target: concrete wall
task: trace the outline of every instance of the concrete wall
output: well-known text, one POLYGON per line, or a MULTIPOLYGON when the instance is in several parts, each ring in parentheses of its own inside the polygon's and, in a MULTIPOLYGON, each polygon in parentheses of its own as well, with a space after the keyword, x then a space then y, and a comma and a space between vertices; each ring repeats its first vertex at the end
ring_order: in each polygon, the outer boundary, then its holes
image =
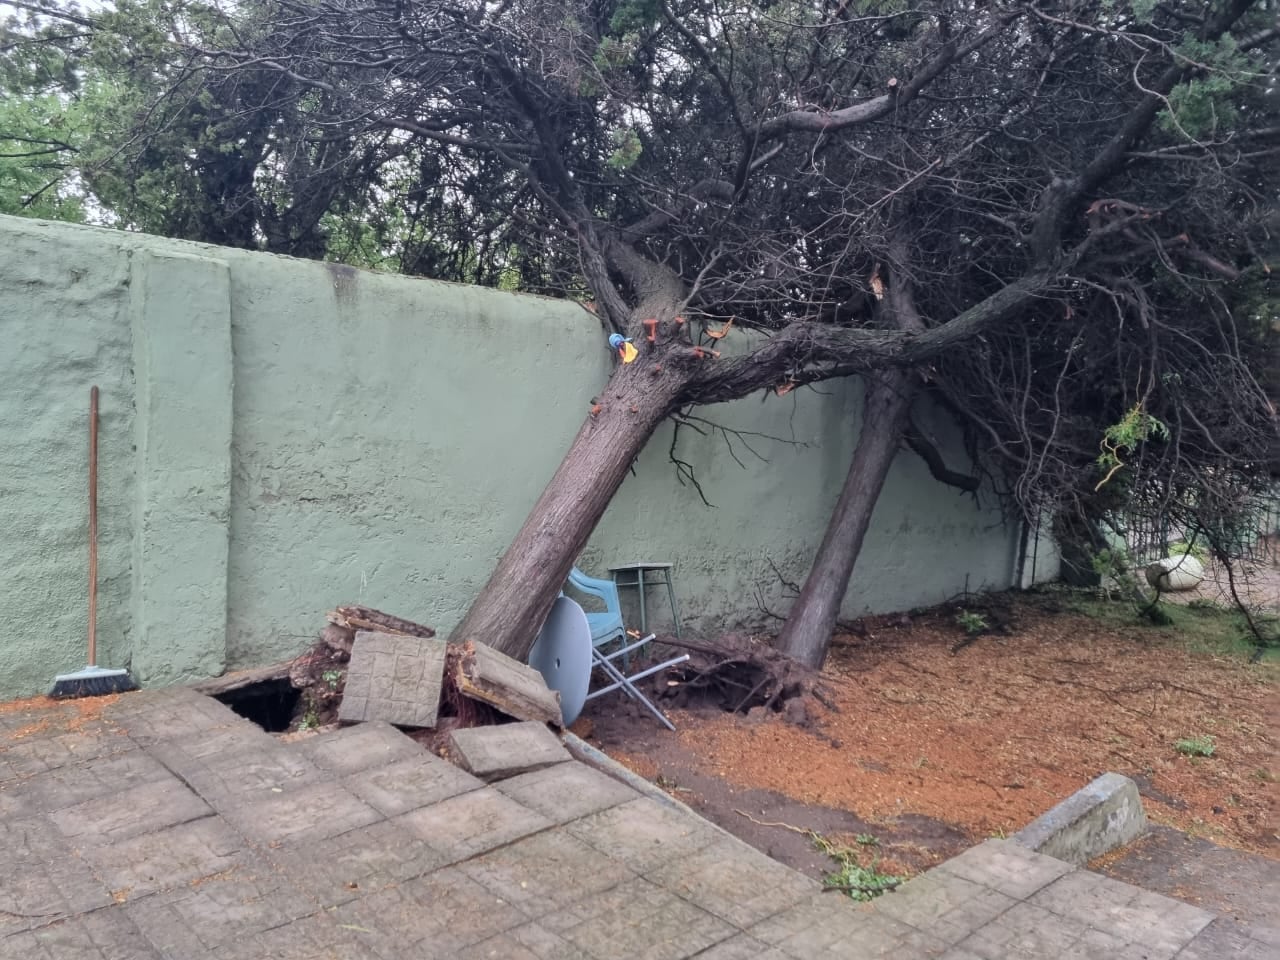
MULTIPOLYGON (((59 672, 82 666, 85 619, 85 432, 88 386, 102 386, 101 663, 127 666, 144 682, 176 682, 294 654, 307 645, 334 604, 359 601, 450 629, 461 616, 553 471, 610 368, 597 323, 575 305, 105 230, 0 217, 0 425, 0 622, 8 626, 0 651, 0 697, 38 692, 59 672)), ((700 412, 717 423, 779 438, 748 437, 764 464, 737 439, 682 432, 679 447, 715 507, 705 507, 667 460, 671 427, 654 437, 596 533, 580 565, 602 576, 608 564, 643 559, 673 560, 685 623, 712 630, 758 622, 755 593, 776 609, 786 607, 770 560, 790 579, 801 580, 843 479, 856 431, 861 389, 850 381, 777 398, 753 398, 700 412)), ((848 616, 938 602, 965 587, 1006 587, 1012 578, 1018 539, 993 513, 932 480, 921 462, 905 453, 895 463, 844 606, 848 616)))

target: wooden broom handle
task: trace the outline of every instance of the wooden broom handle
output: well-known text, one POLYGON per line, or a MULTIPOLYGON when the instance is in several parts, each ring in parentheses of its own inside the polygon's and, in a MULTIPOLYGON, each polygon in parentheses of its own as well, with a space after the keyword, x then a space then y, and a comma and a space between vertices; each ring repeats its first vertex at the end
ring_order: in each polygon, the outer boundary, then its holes
POLYGON ((89 600, 88 623, 88 665, 96 666, 97 563, 97 473, 98 451, 98 419, 99 387, 91 386, 90 398, 89 497, 89 600))

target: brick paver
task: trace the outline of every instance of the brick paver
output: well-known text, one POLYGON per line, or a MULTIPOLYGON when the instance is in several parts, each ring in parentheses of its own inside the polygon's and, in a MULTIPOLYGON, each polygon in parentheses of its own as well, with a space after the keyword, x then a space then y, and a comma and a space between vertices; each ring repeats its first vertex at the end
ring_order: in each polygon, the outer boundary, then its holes
POLYGON ((1237 922, 1000 841, 987 841, 870 904, 856 904, 770 859, 662 796, 648 796, 584 763, 569 761, 487 783, 429 753, 385 723, 369 723, 286 742, 265 733, 216 702, 181 688, 122 696, 82 731, 61 730, 36 716, 6 715, 0 725, 0 959, 97 960, 482 960, 796 960, 891 957, 960 960, 1268 960, 1280 956, 1280 931, 1237 922))

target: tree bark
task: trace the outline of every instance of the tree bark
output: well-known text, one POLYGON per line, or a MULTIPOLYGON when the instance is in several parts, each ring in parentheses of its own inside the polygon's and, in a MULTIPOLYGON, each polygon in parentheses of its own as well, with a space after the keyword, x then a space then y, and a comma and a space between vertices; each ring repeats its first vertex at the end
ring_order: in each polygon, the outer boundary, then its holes
POLYGON ((814 669, 819 669, 825 660, 842 603, 875 506, 903 436, 918 379, 910 371, 890 370, 870 375, 863 413, 861 429, 845 484, 812 567, 776 644, 785 654, 814 669))
POLYGON ((678 396, 688 379, 675 370, 655 371, 656 364, 643 357, 630 365, 618 366, 566 455, 478 597, 449 638, 452 643, 479 641, 523 662, 577 558, 635 460, 658 425, 674 410, 678 396))

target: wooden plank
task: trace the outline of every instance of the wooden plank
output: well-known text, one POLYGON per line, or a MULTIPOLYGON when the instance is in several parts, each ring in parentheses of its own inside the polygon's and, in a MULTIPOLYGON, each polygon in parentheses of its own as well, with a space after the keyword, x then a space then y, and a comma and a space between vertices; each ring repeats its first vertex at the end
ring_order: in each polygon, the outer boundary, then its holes
POLYGON ((437 634, 433 628, 387 613, 359 605, 344 605, 329 613, 326 618, 331 624, 357 631, 366 631, 426 638, 432 638, 437 634))
POLYGON ((293 660, 287 660, 262 667, 231 672, 218 677, 198 682, 192 685, 192 689, 207 696, 216 696, 261 683, 288 679, 293 660))
POLYGON ((549 689, 539 671, 483 644, 467 640, 456 659, 452 677, 456 689, 465 696, 488 704, 516 719, 563 725, 558 693, 549 689))

